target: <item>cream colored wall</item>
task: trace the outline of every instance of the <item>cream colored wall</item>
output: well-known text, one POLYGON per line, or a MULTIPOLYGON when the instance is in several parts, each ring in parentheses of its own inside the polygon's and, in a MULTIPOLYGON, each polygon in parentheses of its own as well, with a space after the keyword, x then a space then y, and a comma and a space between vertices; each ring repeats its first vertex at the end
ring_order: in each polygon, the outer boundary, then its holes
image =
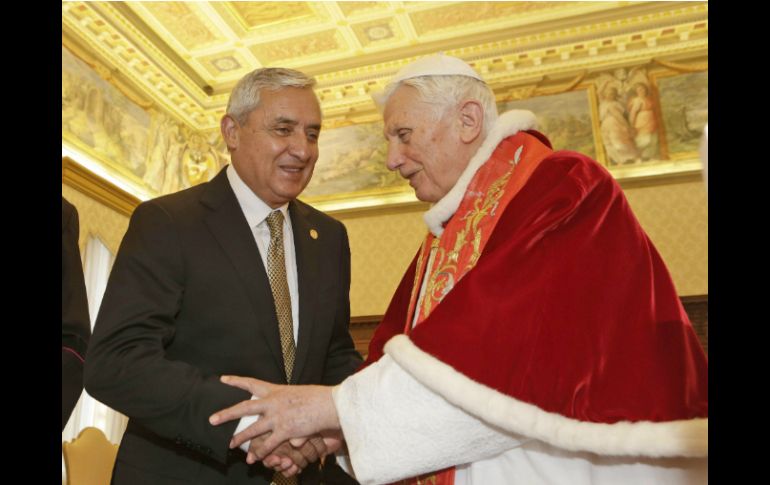
POLYGON ((371 213, 348 215, 332 215, 344 223, 348 231, 351 248, 351 315, 356 316, 383 314, 404 272, 419 248, 426 231, 422 216, 424 209, 415 208, 396 213, 386 214, 366 215, 371 213))
POLYGON ((77 208, 80 226, 80 235, 79 242, 81 255, 85 254, 85 245, 89 235, 94 235, 100 238, 111 252, 116 255, 121 241, 128 227, 129 218, 109 207, 85 195, 81 192, 63 183, 62 188, 62 196, 77 208))
POLYGON ((705 187, 702 181, 640 188, 626 189, 625 192, 633 211, 667 265, 680 296, 703 295, 708 294, 708 211, 705 187))
MULTIPOLYGON (((625 192, 634 213, 660 253, 670 272, 680 296, 708 294, 708 278, 707 201, 703 182, 693 182, 625 189, 625 192)), ((421 217, 423 209, 412 209, 392 214, 360 213, 353 215, 335 215, 348 229, 351 247, 352 271, 351 294, 351 315, 356 316, 383 314, 397 285, 424 237, 426 229, 421 217)))

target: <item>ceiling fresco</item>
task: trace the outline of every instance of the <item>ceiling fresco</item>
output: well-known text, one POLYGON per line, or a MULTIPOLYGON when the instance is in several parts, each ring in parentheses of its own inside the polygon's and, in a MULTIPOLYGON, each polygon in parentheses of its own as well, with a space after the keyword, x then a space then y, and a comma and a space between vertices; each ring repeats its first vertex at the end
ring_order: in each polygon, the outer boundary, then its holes
POLYGON ((292 67, 317 77, 325 116, 332 117, 374 110, 369 93, 382 87, 389 76, 417 56, 443 51, 473 63, 493 84, 510 85, 614 64, 632 63, 644 57, 676 58, 707 46, 707 3, 693 2, 62 2, 63 44, 76 54, 95 62, 127 88, 198 130, 215 128, 223 112, 230 88, 246 73, 261 66, 292 67))
MULTIPOLYGON (((325 130, 374 123, 380 118, 371 97, 404 65, 421 56, 441 52, 463 58, 484 76, 501 103, 566 92, 614 75, 614 70, 645 68, 654 75, 655 68, 702 71, 708 68, 708 2, 355 2, 331 1, 295 2, 92 2, 66 1, 62 3, 62 55, 69 65, 90 69, 111 86, 109 91, 93 80, 105 102, 123 95, 131 104, 151 114, 151 120, 133 123, 147 125, 146 162, 121 168, 127 179, 133 177, 148 187, 183 187, 215 172, 226 152, 215 140, 230 90, 244 74, 260 67, 281 66, 300 70, 317 78, 316 92, 321 102, 325 130), (157 147, 176 147, 182 168, 169 169, 167 152, 157 147), (152 175, 166 170, 165 182, 152 175)), ((82 131, 96 140, 100 132, 92 127, 95 118, 109 120, 100 108, 78 115, 75 100, 66 131, 82 131)), ((71 99, 89 99, 76 77, 70 81, 71 99)), ((137 130, 122 125, 111 134, 117 140, 137 130)), ((588 104, 597 106, 596 89, 585 91, 588 104)), ((166 192, 149 188, 142 198, 166 192)))

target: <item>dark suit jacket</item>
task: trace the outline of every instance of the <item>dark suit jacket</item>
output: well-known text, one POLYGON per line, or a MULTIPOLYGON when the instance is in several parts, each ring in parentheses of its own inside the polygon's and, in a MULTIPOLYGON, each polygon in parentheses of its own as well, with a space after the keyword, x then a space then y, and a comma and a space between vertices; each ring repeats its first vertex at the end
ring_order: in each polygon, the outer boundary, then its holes
POLYGON ((62 431, 66 425, 83 389, 83 362, 91 332, 87 298, 82 265, 78 244, 79 228, 78 213, 74 206, 62 197, 62 431))
MULTIPOLYGON (((214 427, 207 422, 211 413, 251 397, 247 392, 219 383, 221 374, 249 376, 276 383, 286 383, 276 315, 269 282, 252 233, 223 170, 211 182, 140 204, 133 214, 116 259, 100 309, 86 364, 86 389, 95 398, 130 417, 119 451, 112 482, 119 484, 191 483, 202 484, 268 484, 273 472, 259 465, 246 466, 243 451, 228 452, 228 443, 238 422, 214 427)), ((361 361, 348 331, 350 266, 348 238, 343 224, 302 203, 294 200, 289 207, 297 260, 299 295, 299 331, 292 383, 333 385, 355 371, 361 361), (310 236, 311 228, 319 234, 316 240, 310 236)), ((308 467, 302 474, 303 483, 317 482, 317 472, 308 467)))

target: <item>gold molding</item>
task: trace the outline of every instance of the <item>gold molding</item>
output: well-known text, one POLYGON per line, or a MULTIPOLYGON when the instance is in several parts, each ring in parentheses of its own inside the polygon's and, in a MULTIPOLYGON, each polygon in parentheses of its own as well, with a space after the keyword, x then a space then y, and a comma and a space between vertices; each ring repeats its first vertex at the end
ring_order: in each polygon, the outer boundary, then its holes
POLYGON ((393 215, 418 211, 423 212, 427 211, 430 207, 429 203, 417 200, 404 202, 385 202, 380 205, 367 205, 359 207, 355 207, 338 209, 325 209, 323 205, 311 203, 312 206, 319 210, 336 217, 338 216, 347 218, 370 217, 376 215, 393 215))
POLYGON ((62 158, 62 183, 63 183, 79 191, 87 196, 125 216, 130 217, 133 211, 141 202, 141 200, 102 178, 94 174, 77 163, 70 158, 66 156, 62 158))
POLYGON ((623 190, 630 189, 647 187, 665 185, 678 184, 703 181, 701 170, 694 169, 686 171, 635 177, 628 178, 616 179, 623 190))
POLYGON ((685 58, 708 55, 708 2, 575 2, 558 9, 525 16, 506 15, 483 28, 473 23, 433 30, 421 36, 415 32, 410 15, 449 7, 447 2, 394 3, 350 19, 332 2, 323 5, 316 16, 299 23, 252 35, 243 28, 232 28, 228 3, 200 3, 190 7, 202 15, 212 15, 217 26, 233 29, 210 48, 189 50, 180 46, 163 31, 155 30, 160 21, 146 13, 140 2, 63 2, 61 31, 100 61, 116 85, 123 83, 196 131, 216 128, 230 91, 239 77, 256 62, 250 50, 261 43, 282 42, 332 28, 350 44, 348 49, 331 56, 300 52, 287 63, 317 78, 316 88, 325 118, 356 117, 376 111, 369 92, 381 89, 394 72, 416 57, 441 50, 473 63, 495 90, 506 91, 517 85, 530 85, 553 76, 575 77, 584 71, 586 77, 599 70, 650 62, 676 69, 698 69, 702 67, 679 64, 685 58), (350 24, 394 20, 404 32, 393 48, 361 47, 350 24), (201 62, 215 55, 241 55, 245 59, 239 69, 218 74, 209 73, 201 62))
POLYGON ((700 72, 708 70, 708 62, 703 63, 699 63, 687 64, 679 63, 657 59, 652 59, 652 62, 672 70, 689 73, 694 72, 700 72))
POLYGON ((62 36, 62 45, 70 51, 75 57, 83 62, 97 73, 99 77, 114 87, 134 103, 146 110, 153 107, 155 103, 140 95, 135 87, 131 86, 128 81, 122 79, 122 73, 117 69, 112 69, 106 66, 92 55, 78 43, 63 33, 62 36))
POLYGON ((149 27, 145 21, 124 2, 114 2, 111 6, 125 18, 130 24, 159 50, 178 70, 186 75, 192 83, 199 87, 203 94, 209 95, 212 89, 204 79, 172 48, 168 44, 163 38, 149 27))

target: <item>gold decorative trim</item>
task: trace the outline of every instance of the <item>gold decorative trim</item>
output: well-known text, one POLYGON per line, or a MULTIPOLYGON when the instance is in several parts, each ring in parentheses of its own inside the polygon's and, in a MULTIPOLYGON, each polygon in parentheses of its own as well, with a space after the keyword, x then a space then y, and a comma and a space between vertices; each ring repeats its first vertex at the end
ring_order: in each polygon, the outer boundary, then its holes
POLYGON ((134 209, 140 204, 141 200, 102 178, 94 174, 77 163, 70 158, 66 156, 62 158, 62 182, 123 215, 130 217, 134 209))
POLYGON ((318 204, 310 203, 313 207, 335 217, 344 217, 345 219, 386 215, 394 215, 417 212, 421 213, 427 211, 430 207, 429 203, 417 200, 405 202, 386 202, 376 205, 365 205, 342 208, 326 207, 318 204))
POLYGON ((427 2, 382 4, 349 19, 335 2, 307 4, 316 14, 290 26, 288 37, 286 22, 277 22, 268 32, 248 30, 247 26, 238 26, 231 4, 202 2, 190 7, 204 17, 211 14, 218 29, 231 30, 214 47, 189 51, 180 47, 177 53, 174 40, 152 29, 157 23, 140 2, 70 2, 62 4, 62 33, 100 60, 116 85, 121 82, 138 90, 159 108, 165 110, 195 130, 216 129, 230 89, 244 72, 258 64, 250 52, 256 45, 276 43, 291 45, 291 39, 332 29, 346 47, 333 54, 314 54, 303 50, 286 62, 317 78, 317 89, 325 118, 352 117, 377 112, 369 94, 380 89, 399 68, 419 56, 441 50, 471 62, 495 91, 505 93, 516 85, 530 85, 549 76, 575 77, 584 72, 586 77, 599 70, 651 62, 677 70, 702 70, 703 66, 681 64, 685 58, 708 56, 708 2, 573 2, 552 11, 524 16, 507 13, 492 22, 470 22, 459 30, 448 24, 419 37, 409 15, 460 8, 443 2, 432 4, 427 2), (403 33, 393 48, 361 47, 352 26, 380 21, 393 23, 403 33), (208 73, 201 62, 207 55, 245 55, 241 68, 223 73, 208 73))
POLYGON ((541 85, 547 80, 543 76, 533 84, 513 86, 507 89, 505 92, 496 94, 496 102, 516 101, 526 99, 533 97, 553 95, 560 94, 574 90, 586 77, 588 71, 584 70, 575 75, 575 77, 565 83, 563 81, 558 85, 546 87, 541 85))
POLYGON ((676 71, 689 73, 694 72, 708 71, 708 62, 702 63, 684 64, 656 59, 652 59, 652 62, 656 63, 662 66, 676 71))
POLYGON ((144 109, 150 109, 155 103, 139 95, 133 87, 129 86, 127 82, 120 78, 121 73, 115 69, 110 69, 97 60, 78 44, 63 33, 62 38, 62 45, 69 50, 72 54, 94 70, 102 79, 114 87, 134 103, 144 109))
POLYGON ((702 182, 702 171, 697 169, 687 171, 652 175, 629 178, 616 179, 623 190, 637 188, 694 182, 702 182))

